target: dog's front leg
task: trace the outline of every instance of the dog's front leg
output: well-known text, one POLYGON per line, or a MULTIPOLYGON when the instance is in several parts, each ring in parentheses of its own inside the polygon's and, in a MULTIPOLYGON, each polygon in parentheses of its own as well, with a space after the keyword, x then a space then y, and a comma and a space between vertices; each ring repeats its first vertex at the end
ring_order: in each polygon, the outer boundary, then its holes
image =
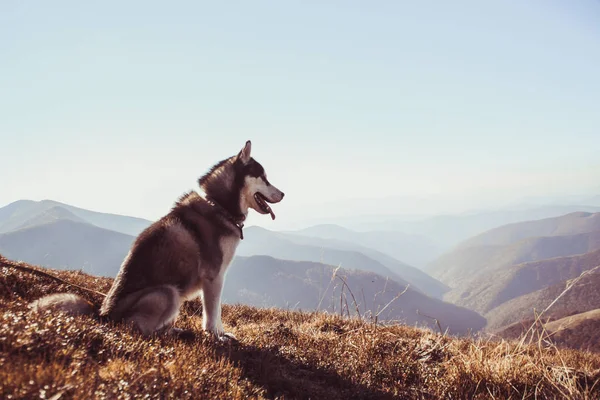
POLYGON ((221 315, 221 295, 224 280, 222 274, 219 274, 215 279, 206 279, 202 286, 203 321, 203 329, 208 332, 211 333, 221 340, 234 339, 236 338, 233 334, 225 332, 222 324, 221 315))

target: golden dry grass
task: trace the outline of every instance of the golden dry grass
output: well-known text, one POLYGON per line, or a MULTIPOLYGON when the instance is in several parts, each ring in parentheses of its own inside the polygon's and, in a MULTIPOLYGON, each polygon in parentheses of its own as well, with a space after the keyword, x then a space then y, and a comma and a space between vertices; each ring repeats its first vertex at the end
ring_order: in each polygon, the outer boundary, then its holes
MULTIPOLYGON (((308 313, 240 306, 224 306, 223 315, 225 327, 236 335, 240 342, 229 344, 217 343, 203 334, 191 341, 163 338, 144 339, 123 326, 99 322, 90 318, 47 313, 36 317, 29 313, 26 303, 45 294, 63 291, 79 292, 58 282, 0 266, 0 398, 90 399, 97 398, 225 398, 229 399, 258 398, 364 399, 371 398, 446 399, 513 399, 553 398, 600 399, 600 358, 598 354, 544 347, 539 342, 530 345, 470 338, 450 338, 430 331, 403 326, 384 326, 322 313, 308 313)), ((78 272, 49 271, 69 281, 105 292, 111 283, 110 279, 92 277, 78 272)), ((201 322, 200 302, 185 303, 178 326, 199 331, 201 322)), ((101 298, 85 293, 89 299, 98 302, 101 298)))

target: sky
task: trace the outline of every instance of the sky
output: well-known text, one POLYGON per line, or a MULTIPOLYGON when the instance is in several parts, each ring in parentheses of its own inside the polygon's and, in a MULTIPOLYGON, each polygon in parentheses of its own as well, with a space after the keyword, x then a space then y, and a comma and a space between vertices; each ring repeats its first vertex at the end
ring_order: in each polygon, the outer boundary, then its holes
POLYGON ((287 194, 283 202, 274 207, 278 220, 252 216, 250 222, 274 228, 312 216, 349 212, 370 212, 404 214, 450 212, 496 206, 530 196, 600 194, 600 2, 591 0, 413 1, 255 1, 251 2, 155 1, 100 2, 3 0, 0 4, 0 206, 19 199, 52 199, 90 209, 155 219, 167 212, 179 195, 195 187, 197 178, 216 162, 237 153, 249 138, 253 143, 253 156, 266 168, 270 181, 287 194), (388 199, 383 204, 368 199, 388 199))

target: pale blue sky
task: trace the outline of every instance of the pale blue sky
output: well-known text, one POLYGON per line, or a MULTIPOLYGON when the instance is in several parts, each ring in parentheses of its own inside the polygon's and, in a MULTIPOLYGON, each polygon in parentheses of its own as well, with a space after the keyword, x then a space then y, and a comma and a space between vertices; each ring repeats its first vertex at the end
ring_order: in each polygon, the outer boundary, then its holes
MULTIPOLYGON (((309 215, 322 202, 333 202, 347 198, 399 196, 432 196, 459 209, 484 205, 494 199, 553 193, 574 194, 600 187, 600 2, 591 0, 469 1, 258 1, 211 2, 104 1, 100 2, 3 0, 0 4, 0 142, 2 158, 0 205, 22 198, 50 198, 93 209, 156 218, 169 209, 176 197, 194 186, 196 177, 217 161, 237 152, 247 138, 253 140, 256 158, 266 166, 271 181, 286 192, 286 200, 275 209, 283 223, 309 215)), ((424 212, 407 208, 390 211, 401 213, 424 212)), ((274 229, 278 222, 261 221, 274 229)))

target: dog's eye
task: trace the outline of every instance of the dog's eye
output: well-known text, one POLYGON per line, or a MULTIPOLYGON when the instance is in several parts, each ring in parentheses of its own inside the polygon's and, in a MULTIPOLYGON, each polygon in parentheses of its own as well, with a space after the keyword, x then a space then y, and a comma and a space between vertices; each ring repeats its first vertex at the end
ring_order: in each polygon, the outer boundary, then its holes
POLYGON ((270 184, 265 174, 264 173, 261 177, 265 183, 269 186, 270 186, 270 184))

